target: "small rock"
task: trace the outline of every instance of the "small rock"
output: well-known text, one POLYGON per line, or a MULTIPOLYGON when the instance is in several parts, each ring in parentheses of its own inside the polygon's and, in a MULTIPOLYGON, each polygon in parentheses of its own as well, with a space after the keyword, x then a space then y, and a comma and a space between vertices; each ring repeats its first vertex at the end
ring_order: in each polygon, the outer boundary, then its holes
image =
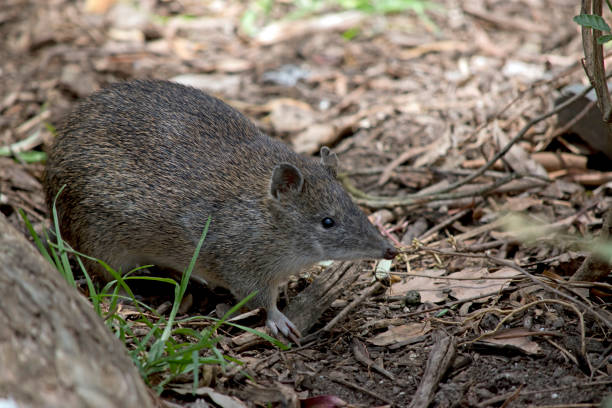
POLYGON ((409 290, 406 294, 404 298, 404 302, 406 306, 416 306, 421 304, 421 296, 419 292, 415 290, 409 290))

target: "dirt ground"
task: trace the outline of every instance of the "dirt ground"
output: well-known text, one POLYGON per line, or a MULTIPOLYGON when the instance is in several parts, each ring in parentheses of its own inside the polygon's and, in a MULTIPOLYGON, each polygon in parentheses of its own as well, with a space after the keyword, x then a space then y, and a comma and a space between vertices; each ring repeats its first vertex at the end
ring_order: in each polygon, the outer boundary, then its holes
MULTIPOLYGON (((327 395, 323 406, 343 406, 334 396, 353 406, 409 406, 424 378, 434 386, 433 407, 597 406, 612 393, 612 344, 610 333, 611 276, 597 284, 568 285, 567 281, 586 256, 575 237, 597 235, 611 201, 612 161, 590 146, 570 120, 583 109, 539 120, 493 169, 451 192, 408 201, 409 193, 437 191, 472 174, 520 132, 529 121, 552 110, 568 84, 588 84, 579 61, 583 55, 579 27, 571 20, 580 7, 571 0, 438 0, 422 14, 409 11, 384 15, 332 8, 290 21, 291 2, 276 2, 269 15, 258 13, 251 26, 241 19, 256 2, 144 0, 118 3, 102 14, 84 10, 84 1, 50 0, 3 0, 0 9, 0 130, 0 164, 0 209, 16 227, 25 230, 16 209, 23 208, 38 228, 49 219, 40 182, 43 165, 39 158, 61 119, 76 101, 113 82, 135 78, 175 79, 213 93, 244 112, 271 136, 283 139, 302 154, 316 154, 322 144, 330 146, 339 154, 343 174, 356 190, 355 197, 383 232, 406 250, 391 263, 359 262, 360 277, 325 313, 315 330, 319 330, 373 284, 375 270, 384 275, 382 289, 363 298, 347 317, 302 346, 283 353, 269 345, 238 342, 239 332, 221 332, 223 352, 246 363, 242 371, 213 373, 205 384, 250 406, 280 406, 295 398, 305 406, 317 406, 312 397, 327 395), (456 348, 448 369, 428 378, 433 352, 450 335, 456 348), (514 224, 544 232, 527 241, 498 221, 507 212, 522 212, 527 218, 514 224), (417 290, 421 301, 410 302, 417 290)), ((209 397, 181 394, 177 384, 161 396, 171 406, 214 406, 209 397)), ((199 315, 215 309, 192 285, 193 303, 187 314, 199 315)), ((313 276, 293 279, 288 288, 290 297, 307 287, 313 276)), ((261 315, 246 323, 254 327, 261 325, 261 315)))

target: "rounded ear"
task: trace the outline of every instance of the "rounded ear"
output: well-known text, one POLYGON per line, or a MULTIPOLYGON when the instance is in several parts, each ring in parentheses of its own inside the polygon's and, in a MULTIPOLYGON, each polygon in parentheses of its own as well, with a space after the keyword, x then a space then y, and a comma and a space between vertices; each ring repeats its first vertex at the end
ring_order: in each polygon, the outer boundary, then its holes
POLYGON ((331 150, 326 146, 322 146, 320 150, 321 163, 329 169, 335 177, 337 172, 338 164, 338 159, 336 154, 331 152, 331 150))
POLYGON ((304 181, 303 175, 299 169, 291 164, 287 163, 281 163, 274 168, 270 185, 270 192, 273 198, 279 199, 281 195, 291 192, 296 193, 300 193, 303 187, 304 181))

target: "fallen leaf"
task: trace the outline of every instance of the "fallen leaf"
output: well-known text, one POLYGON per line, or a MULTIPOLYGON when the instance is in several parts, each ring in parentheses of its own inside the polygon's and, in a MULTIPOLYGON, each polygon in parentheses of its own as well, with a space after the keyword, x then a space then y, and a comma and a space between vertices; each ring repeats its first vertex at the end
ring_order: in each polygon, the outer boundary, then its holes
POLYGON ((199 387, 194 391, 192 386, 189 383, 184 385, 176 386, 169 387, 169 389, 182 395, 189 395, 193 393, 200 396, 208 396, 214 403, 223 408, 244 408, 248 407, 244 403, 237 399, 218 392, 213 389, 209 387, 199 387))
POLYGON ((482 342, 487 342, 495 344, 512 346, 520 349, 527 354, 539 354, 541 350, 540 346, 535 342, 530 339, 530 336, 539 334, 540 333, 530 331, 522 327, 499 331, 493 336, 487 338, 482 342))
POLYGON ((254 67, 254 62, 243 59, 230 57, 222 58, 215 62, 214 66, 216 71, 220 72, 233 73, 237 73, 246 71, 254 67))
POLYGON ((304 154, 312 154, 319 151, 320 146, 332 144, 337 138, 337 129, 331 124, 320 123, 310 126, 296 136, 293 140, 293 145, 296 152, 304 154))
POLYGON ((287 40, 300 36, 305 36, 311 33, 320 33, 326 31, 342 31, 358 25, 369 16, 364 13, 356 11, 346 11, 344 12, 328 14, 309 19, 280 21, 272 23, 262 28, 255 37, 255 41, 262 45, 268 45, 287 40))
MULTIPOLYGON (((449 275, 448 278, 470 278, 474 280, 458 280, 452 281, 451 292, 452 296, 459 300, 466 299, 501 290, 510 284, 512 277, 519 276, 519 273, 511 268, 506 267, 490 274, 486 268, 467 268, 461 271, 449 275), (491 279, 494 278, 502 278, 509 277, 509 279, 491 279)), ((488 297, 483 297, 476 300, 479 302, 487 301, 488 297)))
MULTIPOLYGON (((548 177, 548 174, 542 165, 533 160, 525 150, 517 144, 514 144, 506 154, 506 160, 510 167, 517 173, 535 175, 544 177, 548 177)), ((500 149, 508 144, 509 140, 506 134, 499 126, 498 121, 493 121, 493 137, 500 149)))
POLYGON ((297 132, 306 128, 315 121, 315 113, 307 103, 289 98, 278 98, 267 103, 266 106, 270 109, 270 113, 268 119, 276 132, 282 133, 287 132, 297 132))
POLYGON ((300 401, 301 405, 300 404, 301 408, 333 408, 344 407, 348 405, 345 401, 335 396, 329 395, 323 395, 305 399, 300 401))
POLYGON ((444 280, 436 279, 436 277, 444 274, 447 271, 443 269, 429 269, 431 270, 420 271, 418 275, 427 275, 431 277, 422 276, 408 277, 404 281, 393 284, 390 289, 390 295, 395 296, 400 295, 404 295, 411 290, 417 290, 421 295, 421 301, 434 303, 447 300, 447 296, 442 292, 449 289, 448 280, 444 280))
POLYGON ((23 166, 19 166, 12 160, 8 158, 0 157, 0 181, 6 181, 11 188, 30 192, 33 191, 38 191, 42 189, 40 182, 34 177, 27 172, 23 166))
POLYGON ((183 74, 171 78, 171 81, 181 84, 194 87, 207 92, 215 94, 219 94, 232 95, 238 93, 240 86, 240 77, 236 75, 208 74, 183 74))
POLYGON ((108 38, 115 41, 122 42, 138 44, 139 45, 144 44, 145 40, 145 36, 143 32, 139 29, 135 28, 122 29, 116 28, 110 28, 108 31, 108 38))
POLYGON ((391 327, 386 331, 377 335, 374 338, 368 339, 368 342, 380 346, 384 346, 406 341, 423 335, 429 332, 431 328, 429 322, 424 323, 412 323, 404 325, 391 327))
POLYGON ((449 150, 452 146, 451 139, 451 134, 452 133, 448 132, 443 135, 435 142, 428 145, 428 151, 427 151, 415 160, 414 167, 418 167, 429 166, 433 163, 437 163, 439 159, 447 156, 449 150))
POLYGON ((117 0, 87 0, 85 4, 85 12, 95 14, 104 14, 117 0))
POLYGON ((542 205, 542 199, 538 199, 531 197, 525 197, 521 196, 519 197, 507 197, 503 206, 501 210, 511 211, 515 211, 515 212, 527 210, 530 207, 538 205, 542 205))

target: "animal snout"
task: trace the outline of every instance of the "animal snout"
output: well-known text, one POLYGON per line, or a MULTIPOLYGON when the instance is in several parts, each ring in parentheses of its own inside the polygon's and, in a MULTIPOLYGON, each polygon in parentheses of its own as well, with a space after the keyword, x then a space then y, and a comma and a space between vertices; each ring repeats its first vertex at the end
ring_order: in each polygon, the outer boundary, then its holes
POLYGON ((398 255, 398 252, 396 248, 392 247, 388 247, 385 251, 383 257, 386 259, 391 259, 396 258, 394 257, 398 255))

